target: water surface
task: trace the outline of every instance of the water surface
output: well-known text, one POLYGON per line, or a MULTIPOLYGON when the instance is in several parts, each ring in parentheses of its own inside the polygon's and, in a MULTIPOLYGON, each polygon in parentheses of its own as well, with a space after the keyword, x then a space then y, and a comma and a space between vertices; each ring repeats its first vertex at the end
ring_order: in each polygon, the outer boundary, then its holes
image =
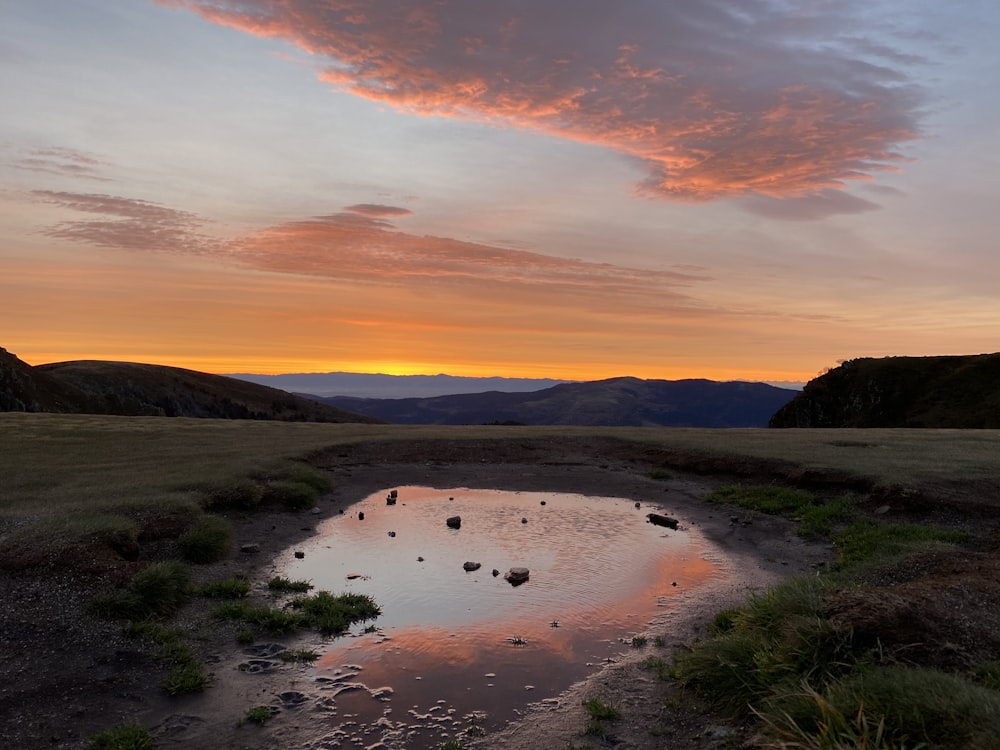
POLYGON ((486 729, 497 728, 535 701, 551 699, 629 647, 632 637, 677 603, 677 596, 723 574, 709 558, 706 547, 688 531, 674 531, 647 523, 645 513, 661 510, 654 506, 636 508, 633 500, 571 494, 409 487, 399 487, 396 505, 386 504, 389 488, 374 494, 322 525, 314 541, 294 548, 305 555, 299 560, 289 551, 279 561, 280 573, 294 579, 309 579, 317 589, 369 594, 383 609, 377 621, 356 626, 350 636, 326 643, 312 675, 322 711, 319 747, 337 746, 430 748, 476 724, 486 729), (514 587, 503 578, 510 567, 528 567, 531 579, 514 587), (461 528, 448 528, 446 518, 459 515, 461 528), (481 563, 479 570, 466 572, 465 562, 481 563))

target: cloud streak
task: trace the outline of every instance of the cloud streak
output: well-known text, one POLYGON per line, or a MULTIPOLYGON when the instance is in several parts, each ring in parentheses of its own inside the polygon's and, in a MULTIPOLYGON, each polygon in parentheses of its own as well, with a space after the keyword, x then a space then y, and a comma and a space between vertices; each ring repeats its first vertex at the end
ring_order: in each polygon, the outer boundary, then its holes
POLYGON ((322 61, 319 76, 339 89, 410 113, 502 124, 608 148, 637 161, 647 172, 639 191, 655 197, 692 201, 756 195, 779 199, 823 194, 898 166, 903 144, 918 137, 922 95, 906 71, 922 62, 885 41, 856 34, 866 24, 860 5, 849 0, 788 6, 775 0, 721 0, 699 3, 676 0, 564 0, 481 3, 450 0, 158 0, 163 4, 190 9, 212 22, 297 45, 322 61))
POLYGON ((12 165, 18 169, 56 175, 62 177, 73 177, 105 182, 112 181, 100 173, 100 168, 110 166, 110 162, 100 159, 95 156, 73 149, 62 147, 52 147, 31 150, 27 155, 15 160, 12 165))
POLYGON ((572 302, 582 309, 598 309, 612 299, 617 309, 690 311, 702 307, 683 290, 711 279, 696 269, 671 271, 643 269, 550 256, 544 254, 434 236, 421 236, 397 230, 385 215, 409 216, 408 209, 358 203, 339 213, 287 222, 264 228, 225 243, 210 238, 199 231, 205 222, 198 215, 141 200, 101 194, 33 191, 34 199, 70 210, 102 216, 96 219, 63 221, 42 231, 45 236, 116 250, 208 256, 223 262, 266 272, 314 277, 337 282, 413 290, 440 289, 467 299, 508 301, 512 304, 529 299, 544 307, 572 302))
POLYGON ((146 201, 101 194, 38 190, 31 193, 35 199, 62 208, 85 213, 100 215, 104 218, 89 220, 68 220, 43 230, 42 234, 54 238, 86 243, 107 249, 152 252, 182 252, 190 254, 212 253, 218 244, 197 231, 205 222, 194 214, 146 201))

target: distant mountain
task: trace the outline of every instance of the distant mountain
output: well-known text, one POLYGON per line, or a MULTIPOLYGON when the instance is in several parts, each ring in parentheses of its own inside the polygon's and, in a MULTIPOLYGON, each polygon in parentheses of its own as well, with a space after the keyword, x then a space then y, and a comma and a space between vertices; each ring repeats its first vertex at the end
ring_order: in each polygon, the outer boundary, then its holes
POLYGON ((490 377, 461 377, 442 374, 434 375, 407 375, 403 376, 338 372, 264 375, 236 373, 228 376, 296 393, 306 393, 318 396, 345 396, 384 399, 419 397, 423 398, 437 396, 491 391, 516 392, 533 392, 568 382, 563 380, 490 377))
POLYGON ((666 381, 623 377, 605 380, 563 384, 531 393, 490 392, 404 399, 364 399, 345 397, 315 397, 322 402, 394 423, 407 424, 465 424, 514 423, 532 425, 726 427, 764 427, 773 413, 795 396, 796 392, 759 383, 694 380, 666 381))
POLYGON ((862 358, 848 361, 808 383, 801 393, 780 409, 770 420, 770 427, 833 427, 1000 428, 1000 353, 960 356, 862 358))
POLYGON ((192 417, 327 422, 379 422, 375 418, 351 413, 279 390, 227 377, 178 368, 146 364, 99 361, 77 361, 31 366, 0 347, 0 411, 15 411, 192 417))

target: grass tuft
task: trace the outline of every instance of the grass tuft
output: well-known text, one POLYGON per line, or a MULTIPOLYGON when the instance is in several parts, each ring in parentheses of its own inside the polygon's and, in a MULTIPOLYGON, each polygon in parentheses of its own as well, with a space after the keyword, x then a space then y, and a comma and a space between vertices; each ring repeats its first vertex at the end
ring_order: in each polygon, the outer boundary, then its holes
POLYGON ((274 716, 276 712, 274 708, 267 706, 255 706, 248 710, 240 723, 256 723, 262 725, 269 721, 274 716))
POLYGON ((208 598, 234 600, 247 597, 251 590, 251 582, 247 576, 238 574, 228 579, 205 584, 198 589, 198 595, 208 598))
POLYGON ((177 539, 177 545, 182 557, 187 561, 198 564, 206 564, 216 562, 224 558, 228 553, 232 544, 233 532, 230 523, 225 519, 216 515, 203 515, 196 519, 192 525, 177 539))
POLYGON ((300 580, 293 581, 284 577, 276 576, 268 581, 268 586, 269 590, 278 593, 294 592, 299 593, 305 593, 314 587, 309 581, 300 580))
POLYGON ((125 589, 97 596, 91 601, 91 609, 94 614, 105 619, 138 621, 162 618, 173 614, 188 601, 190 594, 190 570, 180 562, 172 561, 153 563, 138 573, 125 589))
POLYGON ((88 744, 88 750, 147 750, 153 747, 153 737, 147 729, 135 722, 129 721, 107 729, 94 736, 88 744))

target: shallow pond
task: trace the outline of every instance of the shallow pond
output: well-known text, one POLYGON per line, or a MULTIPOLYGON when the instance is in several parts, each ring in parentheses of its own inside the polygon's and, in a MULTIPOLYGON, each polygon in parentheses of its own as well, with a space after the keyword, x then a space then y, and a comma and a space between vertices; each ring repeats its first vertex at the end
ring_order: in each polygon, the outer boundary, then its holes
POLYGON ((703 544, 689 531, 676 531, 647 523, 646 513, 661 510, 625 499, 551 493, 409 487, 399 487, 396 504, 387 504, 388 489, 374 494, 322 525, 315 540, 286 553, 278 562, 278 572, 292 579, 309 579, 317 589, 370 594, 383 610, 377 621, 355 625, 351 635, 325 643, 310 675, 327 713, 319 715, 316 747, 356 746, 434 748, 473 725, 492 730, 514 718, 530 703, 550 699, 632 646, 632 638, 679 601, 679 596, 723 575, 703 544), (528 568, 530 580, 515 587, 503 575, 512 567, 528 568), (448 528, 446 518, 461 516, 461 528, 448 528), (466 562, 481 564, 478 570, 465 571, 466 562))

